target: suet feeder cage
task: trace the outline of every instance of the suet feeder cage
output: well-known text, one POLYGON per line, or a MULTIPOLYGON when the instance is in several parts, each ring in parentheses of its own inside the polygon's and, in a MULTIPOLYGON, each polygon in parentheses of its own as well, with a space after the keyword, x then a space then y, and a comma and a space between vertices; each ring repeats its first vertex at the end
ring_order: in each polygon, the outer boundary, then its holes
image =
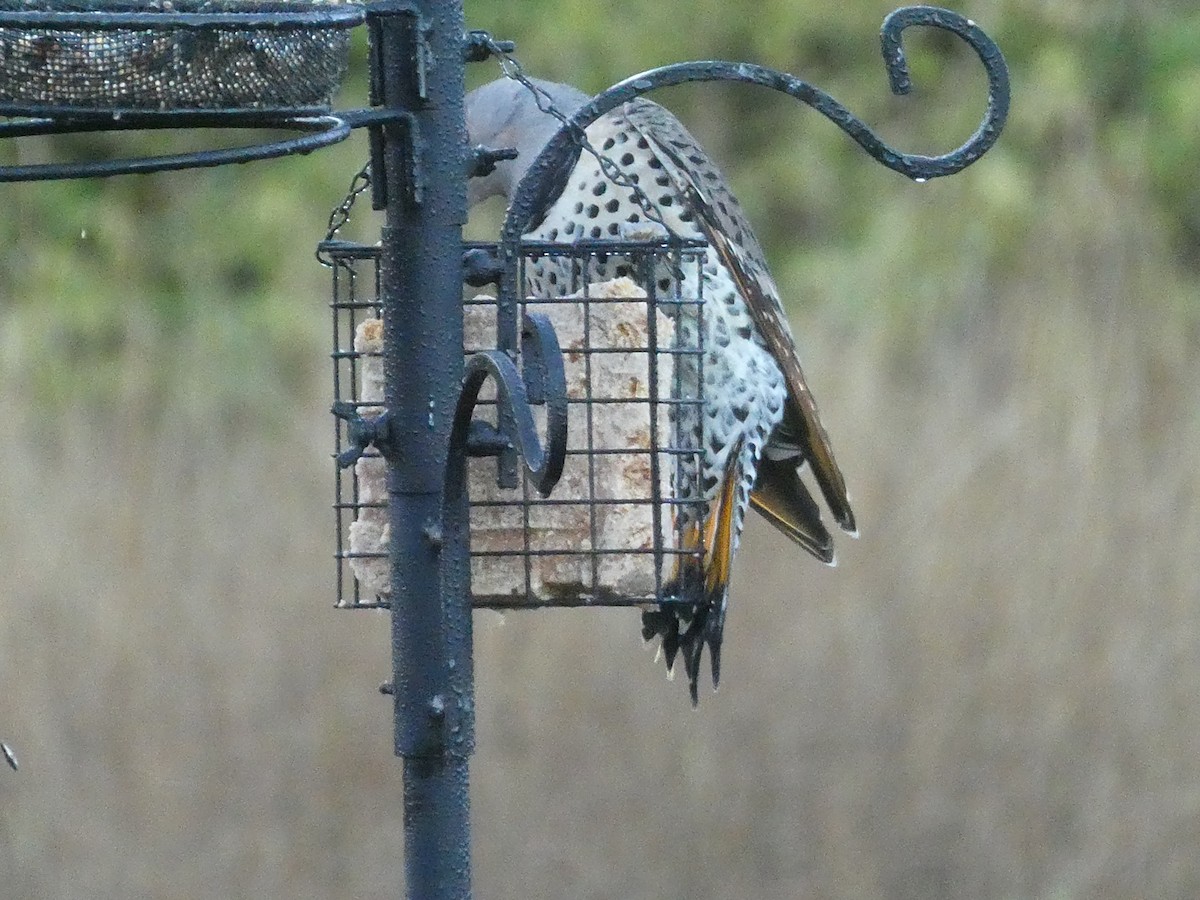
MULTIPOLYGON (((568 244, 521 241, 517 283, 528 284, 528 271, 545 266, 555 290, 521 293, 507 305, 487 292, 468 291, 462 306, 464 356, 515 348, 532 419, 545 439, 547 468, 560 473, 552 486, 517 464, 516 443, 491 384, 482 393, 466 434, 472 605, 501 609, 558 606, 619 606, 691 600, 673 587, 680 557, 698 554, 685 546, 682 522, 705 517, 700 497, 698 456, 704 443, 679 424, 702 421, 704 378, 702 248, 695 242, 589 240, 568 244), (653 273, 687 268, 694 273, 667 281, 653 273)), ((337 604, 340 608, 386 608, 390 597, 386 462, 352 430, 356 419, 372 419, 384 413, 383 331, 379 296, 379 247, 331 241, 319 249, 331 266, 333 281, 333 380, 339 417, 336 436, 337 604)), ((468 244, 474 259, 499 259, 498 244, 468 244)))

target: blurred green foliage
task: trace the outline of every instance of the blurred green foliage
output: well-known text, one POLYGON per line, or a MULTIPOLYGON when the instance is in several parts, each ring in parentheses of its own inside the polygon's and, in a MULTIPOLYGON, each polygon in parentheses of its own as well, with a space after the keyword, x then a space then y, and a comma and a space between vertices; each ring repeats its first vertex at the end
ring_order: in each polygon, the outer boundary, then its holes
MULTIPOLYGON (((968 175, 915 186, 871 162, 833 126, 784 98, 746 87, 710 86, 673 89, 660 98, 680 114, 722 160, 750 212, 796 315, 830 306, 848 318, 890 316, 899 326, 956 303, 973 282, 1026 277, 1031 245, 1051 238, 1057 223, 1102 244, 1107 228, 1140 228, 1162 271, 1161 289, 1142 301, 1187 303, 1200 276, 1200 190, 1194 175, 1200 155, 1200 8, 1137 1, 1007 0, 954 4, 980 22, 1004 48, 1012 69, 1015 104, 1000 145, 968 175), (1096 208, 1100 196, 1120 198, 1116 208, 1096 208)), ((229 392, 206 390, 204 403, 235 404, 248 379, 270 392, 287 390, 321 340, 324 282, 311 250, 366 150, 360 135, 346 145, 305 158, 215 170, 54 184, 5 185, 0 231, 0 288, 4 375, 24 379, 45 401, 84 393, 100 401, 132 383, 150 400, 171 377, 170 358, 188 346, 220 354, 229 392), (130 348, 148 363, 134 379, 124 369, 130 348)), ((863 0, 829 6, 762 0, 751 13, 718 1, 637 4, 616 14, 599 0, 479 1, 468 3, 469 24, 518 41, 518 54, 531 72, 595 91, 640 69, 688 58, 742 58, 794 72, 829 90, 898 147, 934 153, 959 143, 973 130, 983 107, 986 86, 976 58, 951 36, 917 30, 908 39, 917 90, 905 99, 890 96, 876 47, 876 28, 893 3, 863 0)), ((0 162, 105 157, 192 147, 228 136, 145 134, 25 139, 0 145, 0 162)), ((365 47, 359 34, 353 72, 339 105, 362 103, 365 47)), ((360 212, 356 235, 372 239, 373 218, 360 212)), ((495 76, 495 66, 474 66, 472 84, 495 76)))

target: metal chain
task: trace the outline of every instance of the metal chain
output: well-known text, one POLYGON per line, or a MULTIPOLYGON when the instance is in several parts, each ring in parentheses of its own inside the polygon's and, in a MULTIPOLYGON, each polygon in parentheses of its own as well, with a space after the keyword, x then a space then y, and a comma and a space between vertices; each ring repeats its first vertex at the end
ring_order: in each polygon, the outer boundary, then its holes
POLYGON ((618 188, 628 189, 648 220, 662 227, 668 236, 679 237, 666 223, 656 207, 642 188, 621 170, 612 159, 598 150, 588 141, 584 129, 572 123, 569 116, 556 108, 547 92, 537 86, 526 73, 520 61, 488 34, 483 40, 485 46, 498 61, 505 76, 518 82, 532 94, 538 109, 554 118, 571 129, 573 138, 581 148, 595 158, 607 179, 618 188))
MULTIPOLYGON (((330 214, 327 231, 324 240, 329 241, 334 239, 340 229, 349 222, 354 204, 359 196, 370 188, 371 182, 370 162, 368 161, 353 178, 346 196, 336 208, 330 214)), ((319 263, 325 267, 332 268, 334 264, 332 260, 326 258, 319 249, 315 254, 319 263)))

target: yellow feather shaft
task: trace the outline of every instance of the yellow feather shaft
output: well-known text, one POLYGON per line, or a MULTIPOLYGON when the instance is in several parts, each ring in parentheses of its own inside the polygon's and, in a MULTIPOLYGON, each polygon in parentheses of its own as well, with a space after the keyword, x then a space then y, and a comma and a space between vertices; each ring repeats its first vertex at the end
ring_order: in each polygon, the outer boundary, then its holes
POLYGON ((730 461, 714 512, 708 523, 709 534, 706 541, 706 591, 711 594, 718 591, 728 584, 730 578, 738 477, 737 451, 741 449, 739 443, 730 454, 730 461))

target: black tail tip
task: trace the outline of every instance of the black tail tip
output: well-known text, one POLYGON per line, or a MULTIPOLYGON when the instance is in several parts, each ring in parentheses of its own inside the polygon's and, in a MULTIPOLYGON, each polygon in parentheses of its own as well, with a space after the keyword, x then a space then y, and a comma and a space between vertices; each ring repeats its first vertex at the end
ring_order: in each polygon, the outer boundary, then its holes
POLYGON ((724 619, 724 610, 719 607, 715 609, 706 606, 675 608, 662 606, 656 609, 644 611, 642 615, 642 636, 647 642, 659 637, 668 672, 672 672, 677 657, 681 657, 687 678, 692 707, 698 706, 701 660, 705 646, 709 648, 710 669, 714 691, 719 686, 721 667, 721 653, 724 619))

